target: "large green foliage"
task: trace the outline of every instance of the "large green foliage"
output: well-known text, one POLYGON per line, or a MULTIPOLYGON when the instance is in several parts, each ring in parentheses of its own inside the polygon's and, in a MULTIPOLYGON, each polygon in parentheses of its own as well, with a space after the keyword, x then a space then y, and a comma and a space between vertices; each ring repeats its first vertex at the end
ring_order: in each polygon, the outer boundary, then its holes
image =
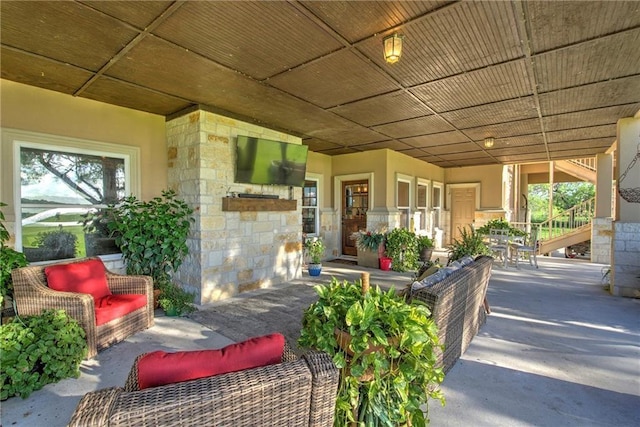
POLYGON ((194 222, 193 211, 185 202, 177 199, 175 191, 162 191, 162 197, 156 197, 149 201, 140 201, 134 196, 129 196, 117 205, 110 205, 111 214, 108 224, 109 229, 116 237, 116 242, 127 262, 127 274, 148 275, 152 277, 156 286, 169 280, 172 273, 177 271, 188 253, 187 238, 189 234, 191 223, 194 222))
POLYGON ((75 320, 67 316, 63 310, 46 310, 41 315, 15 318, 13 322, 0 326, 0 357, 2 368, 0 375, 0 399, 5 400, 10 397, 19 395, 25 398, 45 385, 69 377, 79 377, 79 365, 88 352, 84 331, 75 320))
MULTIPOLYGON (((553 208, 554 214, 562 212, 578 204, 595 196, 595 188, 593 184, 584 182, 572 182, 570 183, 556 183, 553 187, 553 208)), ((549 193, 550 184, 531 184, 528 189, 528 208, 531 212, 531 218, 532 222, 541 222, 549 218, 549 209, 548 204, 550 192, 549 193)))
POLYGON ((419 253, 418 246, 418 240, 416 234, 405 228, 396 228, 387 233, 385 243, 386 251, 386 255, 393 260, 392 267, 393 271, 404 272, 410 270, 414 270, 418 268, 419 253))
MULTIPOLYGON (((13 269, 26 266, 28 262, 24 254, 6 246, 5 243, 9 241, 10 235, 4 224, 5 217, 1 209, 0 211, 0 309, 3 307, 4 299, 8 296, 12 297, 13 293, 13 286, 11 272, 13 269)), ((0 202, 0 207, 6 206, 6 204, 0 202)))
POLYGON ((452 244, 448 247, 448 263, 458 260, 467 255, 473 256, 482 255, 490 255, 490 251, 488 247, 484 242, 485 236, 472 228, 463 227, 465 228, 459 228, 460 233, 460 237, 453 240, 452 244))
POLYGON ((430 312, 426 306, 417 302, 409 304, 392 290, 385 292, 376 286, 363 294, 360 281, 339 283, 334 277, 329 285, 315 287, 320 299, 305 311, 299 343, 301 347, 311 347, 328 353, 341 371, 334 426, 344 426, 357 420, 367 426, 394 426, 403 425, 422 426, 427 423, 421 406, 428 408, 428 398, 438 398, 444 405, 444 397, 437 386, 442 382, 444 375, 441 368, 437 368, 435 350, 439 346, 436 325, 430 318, 430 312), (347 332, 351 337, 349 348, 354 354, 349 356, 336 337, 335 329, 347 332), (367 351, 370 345, 376 345, 376 351, 367 351))

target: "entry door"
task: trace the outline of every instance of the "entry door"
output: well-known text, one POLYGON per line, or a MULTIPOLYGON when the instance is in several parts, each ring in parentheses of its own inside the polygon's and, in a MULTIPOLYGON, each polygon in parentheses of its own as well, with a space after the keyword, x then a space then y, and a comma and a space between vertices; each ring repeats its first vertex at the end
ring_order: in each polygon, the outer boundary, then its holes
POLYGON ((471 226, 474 222, 475 216, 475 211, 476 189, 471 187, 469 188, 451 188, 451 231, 452 239, 460 239, 460 229, 471 226))
POLYGON ((360 230, 365 230, 367 223, 366 217, 368 209, 368 180, 360 180, 358 181, 346 181, 342 183, 342 254, 356 256, 357 252, 356 242, 351 239, 352 234, 360 230))

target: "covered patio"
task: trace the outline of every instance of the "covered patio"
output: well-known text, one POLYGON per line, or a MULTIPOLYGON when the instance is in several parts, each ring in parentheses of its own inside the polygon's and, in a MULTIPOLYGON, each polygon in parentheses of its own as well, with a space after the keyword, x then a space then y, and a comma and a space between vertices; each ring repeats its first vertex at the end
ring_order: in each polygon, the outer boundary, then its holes
MULTIPOLYGON (((442 386, 447 402, 445 407, 430 401, 430 418, 433 426, 603 426, 634 426, 640 416, 639 366, 640 350, 639 300, 610 297, 603 288, 601 265, 578 259, 540 257, 540 269, 523 267, 519 270, 494 266, 488 292, 492 312, 467 351, 446 376, 442 386)), ((83 393, 106 387, 122 386, 130 366, 136 356, 142 352, 160 349, 166 350, 219 348, 232 342, 222 329, 215 331, 191 319, 158 317, 154 327, 102 352, 95 359, 82 363, 80 379, 69 379, 46 386, 26 399, 12 398, 2 403, 2 424, 9 426, 65 426, 83 393)), ((332 276, 349 279, 358 278, 361 271, 370 271, 372 284, 401 287, 410 280, 410 275, 374 270, 334 263, 326 263, 323 275, 318 278, 303 277, 277 289, 283 299, 262 313, 256 312, 253 317, 275 319, 290 305, 296 294, 311 292, 310 286, 327 281, 332 276)), ((267 290, 256 290, 220 303, 244 307, 252 300, 260 299, 267 290)), ((272 330, 279 329, 276 321, 272 330)))

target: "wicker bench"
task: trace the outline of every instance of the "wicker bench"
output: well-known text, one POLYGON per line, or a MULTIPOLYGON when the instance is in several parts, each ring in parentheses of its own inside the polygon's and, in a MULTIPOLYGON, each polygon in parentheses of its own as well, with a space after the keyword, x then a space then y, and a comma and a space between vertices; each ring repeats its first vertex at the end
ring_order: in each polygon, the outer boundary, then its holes
POLYGON ((408 300, 417 299, 425 302, 432 312, 432 317, 437 325, 440 343, 444 345, 444 351, 438 353, 439 361, 445 372, 449 371, 460 357, 464 353, 482 325, 486 322, 486 315, 488 311, 488 305, 486 301, 486 294, 492 266, 493 258, 488 256, 480 256, 472 263, 454 272, 442 281, 430 286, 411 292, 410 284, 405 293, 408 300))
POLYGON ((286 426, 333 426, 339 371, 326 353, 311 352, 298 358, 286 345, 282 363, 167 385, 139 390, 137 374, 137 363, 140 357, 136 359, 123 388, 109 388, 86 394, 79 403, 70 421, 70 426, 143 426, 147 425, 166 426, 224 426, 243 427, 288 425, 286 426))

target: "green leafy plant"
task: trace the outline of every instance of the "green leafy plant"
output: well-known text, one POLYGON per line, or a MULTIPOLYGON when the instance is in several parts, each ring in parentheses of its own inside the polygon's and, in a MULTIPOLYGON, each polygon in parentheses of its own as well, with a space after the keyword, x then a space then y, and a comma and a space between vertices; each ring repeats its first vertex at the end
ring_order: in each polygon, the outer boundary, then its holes
POLYGON ((491 253, 484 241, 484 235, 478 231, 471 228, 467 232, 467 227, 459 228, 460 234, 460 238, 454 239, 452 243, 448 248, 448 265, 452 262, 460 259, 467 255, 473 256, 482 255, 490 255, 491 253))
POLYGON ((108 228, 111 233, 116 233, 116 243, 120 249, 127 264, 127 274, 150 275, 154 280, 155 286, 168 281, 173 273, 177 271, 188 253, 187 238, 189 234, 191 225, 194 221, 193 210, 185 202, 178 200, 174 191, 162 191, 162 197, 156 197, 147 202, 141 201, 134 196, 126 197, 120 204, 108 206, 113 215, 108 222, 108 228))
POLYGON ((320 264, 326 248, 324 243, 321 237, 311 237, 306 239, 304 245, 305 251, 311 260, 311 263, 316 264, 320 264))
POLYGON ((161 291, 158 302, 164 311, 168 314, 179 316, 185 313, 190 313, 196 310, 196 308, 193 303, 196 294, 188 292, 182 288, 170 282, 162 282, 159 287, 161 291))
POLYGON ((15 318, 13 322, 0 326, 0 357, 2 368, 0 375, 0 401, 18 395, 24 398, 45 385, 69 377, 79 377, 79 364, 86 357, 87 351, 85 332, 74 319, 70 318, 63 310, 45 310, 41 315, 15 318))
POLYGON ((77 251, 77 236, 69 231, 65 231, 61 224, 57 230, 37 233, 34 243, 38 248, 43 249, 49 254, 49 259, 74 258, 77 251))
POLYGON ((385 245, 387 257, 392 258, 392 268, 394 271, 403 272, 417 269, 418 265, 418 241, 416 235, 412 232, 405 228, 396 228, 387 233, 385 245))
POLYGON ((425 235, 419 235, 418 237, 417 235, 417 240, 418 252, 422 251, 424 249, 431 249, 435 246, 433 241, 429 236, 425 235))
POLYGON ((376 286, 363 294, 361 281, 340 282, 333 277, 330 285, 315 287, 320 299, 305 310, 303 317, 303 325, 298 343, 302 347, 311 347, 328 353, 341 371, 334 426, 344 426, 357 421, 368 426, 393 426, 402 425, 423 426, 427 422, 420 405, 428 405, 428 398, 437 398, 444 404, 444 397, 438 387, 444 377, 441 369, 435 367, 436 359, 434 350, 438 347, 437 329, 426 306, 418 303, 408 304, 392 290, 385 292, 376 286), (348 344, 336 335, 336 330, 349 334, 350 340, 348 344))
POLYGON ((494 219, 489 221, 483 226, 478 228, 477 231, 480 234, 486 235, 490 234, 490 229, 508 229, 510 235, 515 236, 525 236, 526 232, 523 230, 514 227, 507 221, 501 218, 499 219, 494 219))
POLYGON ((385 233, 381 232, 363 231, 358 231, 355 235, 356 245, 358 250, 365 251, 377 252, 381 244, 385 242, 385 233))
MULTIPOLYGON (((11 272, 13 269, 26 266, 28 262, 24 254, 5 245, 10 239, 10 235, 4 224, 5 217, 1 209, 0 211, 0 310, 4 305, 4 301, 7 296, 12 297, 13 295, 13 286, 11 272)), ((0 207, 7 206, 5 203, 0 202, 0 207)))

